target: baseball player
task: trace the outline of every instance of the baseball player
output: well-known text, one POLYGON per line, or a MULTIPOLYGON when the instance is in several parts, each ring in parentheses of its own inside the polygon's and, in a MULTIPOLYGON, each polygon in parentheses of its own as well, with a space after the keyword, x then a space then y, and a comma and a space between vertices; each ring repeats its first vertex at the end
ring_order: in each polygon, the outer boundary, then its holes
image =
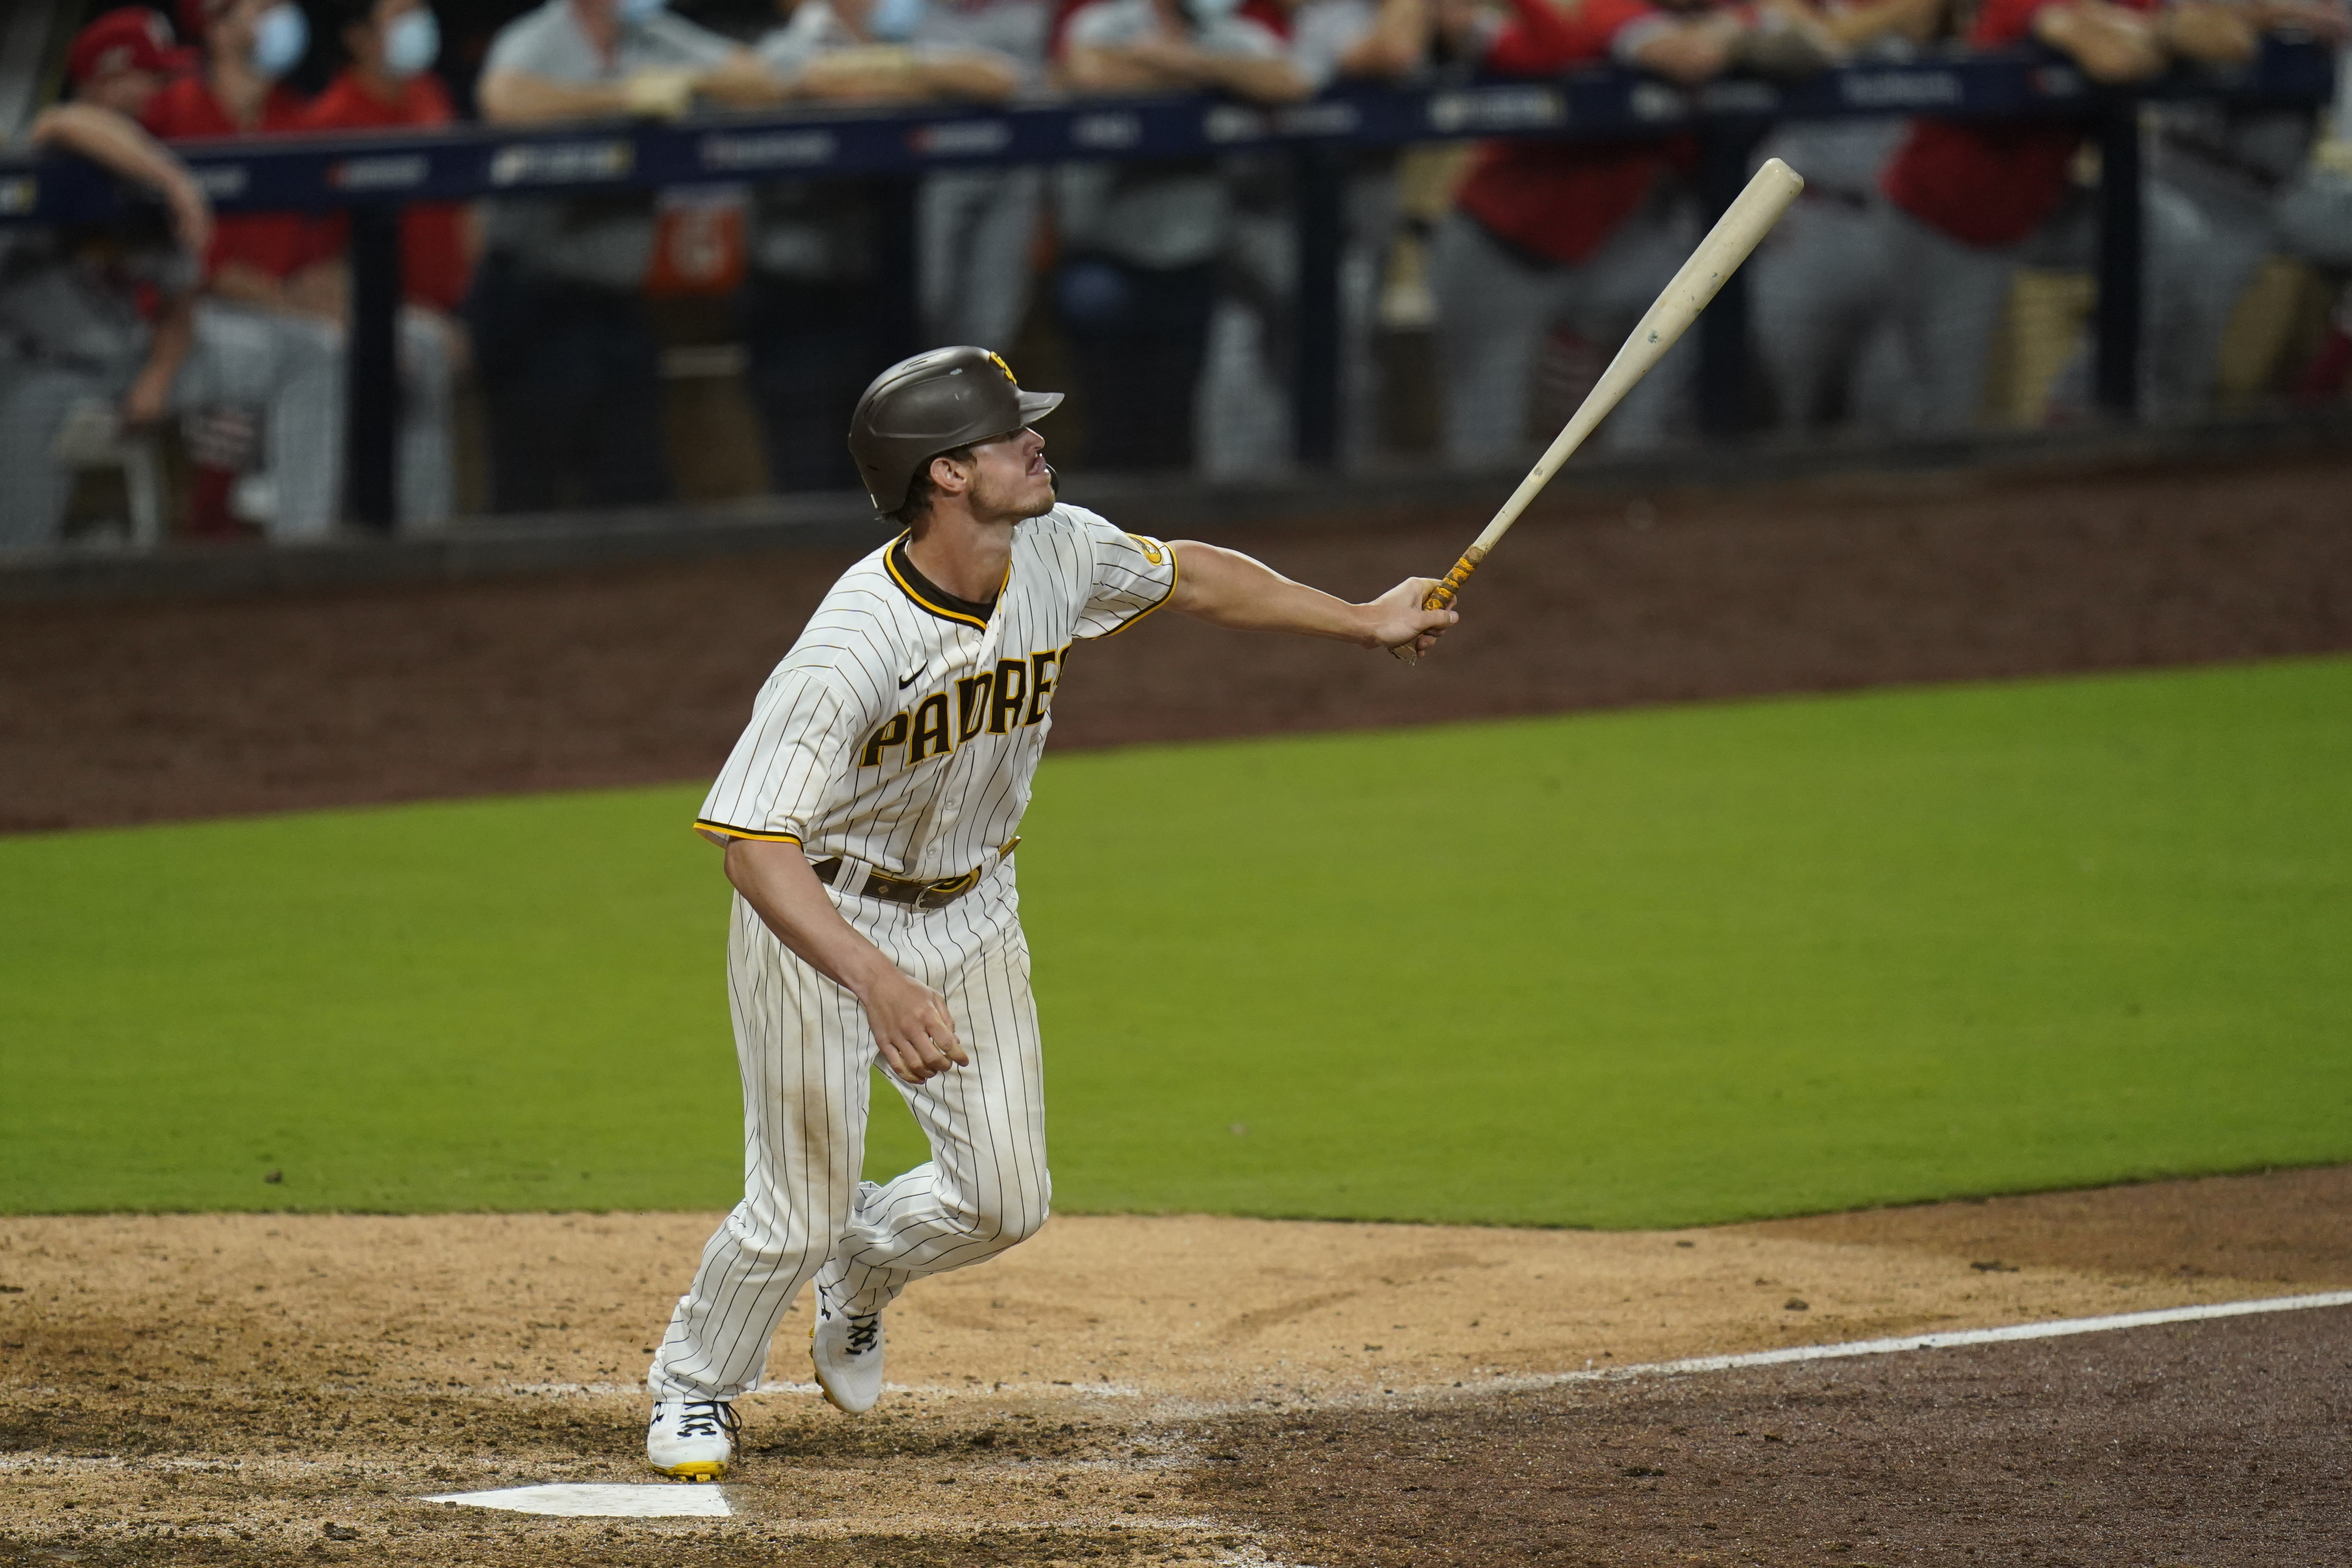
POLYGON ((730 1010, 745 1091, 746 1194, 710 1239, 651 1364, 647 1459, 679 1479, 716 1480, 733 1460, 734 1397, 758 1386, 775 1328, 804 1285, 816 1288, 811 1358, 826 1399, 852 1415, 870 1408, 883 1386, 883 1310, 912 1279, 981 1261, 1036 1232, 1048 1214, 1040 1044, 1012 858, 1056 695, 1082 643, 1118 633, 1164 606, 1220 625, 1428 649, 1457 616, 1420 607, 1431 581, 1412 578, 1367 604, 1346 604, 1215 545, 1130 535, 1086 510, 1059 504, 1034 423, 1062 399, 1021 390, 1003 361, 981 348, 957 346, 905 360, 871 383, 855 411, 848 443, 876 509, 904 531, 844 574, 771 678, 694 826, 724 850, 735 890, 728 949, 730 1010), (872 1063, 880 1058, 927 1136, 933 1158, 884 1184, 860 1182, 872 1063))

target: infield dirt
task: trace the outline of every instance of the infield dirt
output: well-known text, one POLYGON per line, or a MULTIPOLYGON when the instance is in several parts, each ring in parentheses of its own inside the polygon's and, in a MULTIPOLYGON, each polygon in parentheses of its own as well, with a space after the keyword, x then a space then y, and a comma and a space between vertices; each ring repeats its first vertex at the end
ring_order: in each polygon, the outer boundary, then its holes
MULTIPOLYGON (((553 1563, 1143 1561, 1783 1563, 2027 1560, 2016 1531, 2040 1531, 2057 1562, 2138 1563, 2174 1530, 2184 1563, 2320 1563, 2350 1540, 2331 1426, 2352 1394, 2352 1310, 2127 1335, 2138 1371, 2114 1373, 2115 1338, 1637 1384, 1542 1387, 1542 1374, 1686 1356, 2278 1295, 2352 1284, 2352 1167, 1668 1232, 1607 1233, 1069 1216, 998 1262, 914 1286, 890 1315, 892 1392, 869 1417, 840 1418, 801 1386, 751 1397, 732 1521, 537 1520, 422 1501, 425 1495, 546 1481, 638 1480, 646 1354, 716 1215, 120 1216, 0 1219, 0 1552, 8 1561, 553 1563), (2259 1438, 2184 1466, 2126 1466, 2133 1485, 2172 1500, 2152 1514, 2078 1466, 2130 1443, 2182 1448, 2182 1409, 2259 1438), (1923 1473, 1920 1443, 1951 1449, 1947 1468, 1923 1473), (2000 1499, 2022 1487, 2039 1525, 2000 1499)), ((777 1379, 803 1377, 799 1310, 777 1339, 777 1379)))

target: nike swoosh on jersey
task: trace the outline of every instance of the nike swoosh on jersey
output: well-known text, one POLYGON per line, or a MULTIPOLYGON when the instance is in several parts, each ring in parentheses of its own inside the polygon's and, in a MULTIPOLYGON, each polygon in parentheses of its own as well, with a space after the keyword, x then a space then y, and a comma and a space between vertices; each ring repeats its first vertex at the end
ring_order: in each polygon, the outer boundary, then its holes
POLYGON ((907 677, 899 679, 898 683, 898 689, 903 690, 907 689, 924 673, 928 667, 927 663, 907 677))

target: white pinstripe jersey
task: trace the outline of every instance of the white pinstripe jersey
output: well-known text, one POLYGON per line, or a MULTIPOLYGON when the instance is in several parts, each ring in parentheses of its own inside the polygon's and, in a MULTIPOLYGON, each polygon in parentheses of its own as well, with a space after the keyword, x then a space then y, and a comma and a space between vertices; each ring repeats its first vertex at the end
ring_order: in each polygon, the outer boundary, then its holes
POLYGON ((969 871, 1016 835, 1051 722, 1051 703, 1073 643, 1118 633, 1166 602, 1176 583, 1175 555, 1163 542, 1124 532, 1084 508, 1060 505, 1015 527, 1008 574, 986 618, 961 610, 908 569, 898 540, 857 563, 835 584, 758 696, 752 717, 701 808, 695 827, 716 843, 737 837, 799 842, 813 860, 842 854, 897 876, 939 880, 969 871))

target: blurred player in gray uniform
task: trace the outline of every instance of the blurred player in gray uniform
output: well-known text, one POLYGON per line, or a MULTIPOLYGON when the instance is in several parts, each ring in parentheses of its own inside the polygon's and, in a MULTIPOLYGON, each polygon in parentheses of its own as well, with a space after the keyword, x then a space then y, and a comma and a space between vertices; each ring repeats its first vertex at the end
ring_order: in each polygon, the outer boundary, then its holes
MULTIPOLYGON (((906 350, 881 271, 890 216, 873 180, 853 176, 762 181, 751 203, 749 275, 739 301, 739 326, 750 354, 749 386, 761 415, 772 485, 779 490, 845 489, 857 482, 839 437, 874 364, 906 350)), ((905 41, 909 22, 897 0, 782 0, 788 20, 761 39, 754 51, 781 90, 799 99, 877 102, 1003 100, 1014 90, 1019 79, 1012 60, 992 50, 905 41)))
MULTIPOLYGON (((923 177, 918 195, 919 277, 925 336, 931 341, 982 344, 1008 353, 1018 334, 1032 297, 1032 252, 1041 212, 1046 171, 1034 166, 936 170, 923 177)), ((915 11, 909 38, 918 52, 985 53, 1003 62, 1013 74, 1014 90, 1026 95, 1043 90, 1051 7, 1043 0, 890 0, 875 11, 878 26, 897 22, 896 13, 915 11)))
MULTIPOLYGON (((2221 346, 2237 305, 2270 255, 2295 248, 2332 248, 2309 232, 2282 234, 2282 220, 2308 222, 2317 209, 2307 201, 2292 209, 2286 205, 2317 138, 2317 114, 2311 110, 2237 108, 2212 101, 2178 100, 2155 107, 2159 128, 2149 167, 2155 188, 2186 205, 2201 222, 2193 229, 2160 228, 2151 233, 2154 242, 2175 241, 2158 263, 2179 283, 2162 300, 2145 348, 2151 418, 2194 418, 2209 411, 2218 376, 2221 346)), ((2237 30, 2242 41, 2221 40, 2217 51, 2253 53, 2262 30, 2291 31, 2340 44, 2347 34, 2347 13, 2339 0, 2252 0, 2209 12, 2209 26, 2237 30)), ((2352 211, 2337 216, 2336 228, 2352 227, 2352 211)))
MULTIPOLYGON (((1064 260, 1055 288, 1087 402, 1088 461, 1100 467, 1136 469, 1189 468, 1196 454, 1195 395, 1221 287, 1220 269, 1234 247, 1236 226, 1233 160, 1202 159, 1133 163, 1078 163, 1058 168, 1055 193, 1064 260)), ((1063 77, 1076 91, 1121 94, 1213 89, 1269 104, 1295 100, 1309 90, 1279 38, 1259 23, 1234 15, 1232 0, 1095 0, 1072 15, 1066 37, 1063 77)))
POLYGON ((279 501, 272 534, 308 539, 329 531, 338 510, 344 405, 341 357, 322 334, 200 300, 201 261, 213 227, 208 205, 179 162, 130 120, 162 79, 132 44, 121 57, 100 50, 92 74, 76 83, 79 100, 45 111, 32 129, 34 145, 79 153, 152 194, 160 207, 137 209, 117 223, 0 229, 0 548, 29 548, 56 542, 71 494, 75 471, 60 458, 60 445, 101 445, 187 410, 227 404, 262 410, 266 451, 279 501), (159 301, 151 318, 142 305, 150 297, 159 301))
MULTIPOLYGON (((2340 40, 2336 51, 2336 92, 2313 157, 2280 200, 2276 224, 2287 252, 2322 269, 2339 274, 2352 272, 2352 37, 2340 40)), ((2341 304, 2336 317, 2339 331, 2345 318, 2341 304)))
MULTIPOLYGON (((1238 184, 1235 218, 1223 263, 1227 289, 1215 320, 1199 400, 1200 471, 1213 479, 1278 468, 1290 459, 1293 443, 1289 387, 1293 365, 1297 253, 1294 164, 1286 156, 1258 156, 1238 184)), ((1381 271, 1397 230, 1396 149, 1367 149, 1346 154, 1339 270, 1339 447, 1343 459, 1360 458, 1370 450, 1376 428, 1379 391, 1372 342, 1381 271)), ((1307 89, 1318 93, 1342 79, 1403 79, 1421 69, 1432 30, 1429 0, 1298 0, 1288 7, 1287 55, 1307 89)))
MULTIPOLYGON (((1379 297, 1400 222, 1396 180, 1398 149, 1360 152, 1351 161, 1345 188, 1344 232, 1340 268, 1339 447, 1343 459, 1356 462, 1370 455, 1376 442, 1381 390, 1374 348, 1379 297)), ((1318 92, 1339 79, 1403 80, 1419 73, 1428 61, 1433 25, 1430 0, 1304 0, 1292 11, 1292 57, 1308 85, 1318 92)))
POLYGON ((768 682, 694 826, 725 850, 725 871, 736 889, 728 943, 730 998, 746 1103, 746 1195, 708 1243, 691 1288, 677 1304, 649 1373, 648 1462, 679 1479, 716 1480, 734 1458, 735 1397, 758 1386, 776 1329, 802 1289, 815 1287, 812 1363, 826 1398, 848 1414, 870 1409, 883 1388, 884 1309, 913 1279, 981 1261, 1034 1234, 1048 1215, 1041 1050, 1012 858, 1058 693, 1083 643, 1123 631, 1164 606, 1218 625, 1427 649, 1457 616, 1420 608, 1430 580, 1411 579, 1368 604, 1347 605, 1218 546, 1132 536, 1084 509, 1058 504, 1035 422, 1061 399, 1022 391, 998 356, 966 346, 919 355, 882 374, 859 402, 849 440, 876 509, 906 531, 844 573, 768 682), (929 1141, 933 1158, 884 1184, 860 1182, 872 1067, 885 1067, 929 1141))
MULTIPOLYGON (((1899 405, 1906 390, 1892 309, 1892 279, 1878 184, 1885 163, 1904 137, 1907 123, 1901 116, 1783 122, 1758 148, 1756 160, 1778 156, 1803 174, 1805 191, 1749 262, 1754 339, 1773 389, 1779 425, 1789 433, 1812 428, 1835 404, 1851 418, 1890 428, 1908 424, 1899 405)), ((1936 28, 1945 0, 1877 0, 1872 4, 1824 5, 1814 16, 1827 44, 1863 63, 1907 59, 1936 28)))
MULTIPOLYGON (((485 205, 485 256, 468 308, 488 424, 493 510, 532 510, 565 504, 644 504, 667 500, 671 490, 658 397, 659 349, 641 292, 655 247, 655 192, 625 190, 572 196, 550 195, 499 198, 485 205)), ((676 118, 701 96, 726 105, 761 107, 783 98, 770 74, 738 44, 667 12, 662 0, 546 0, 501 29, 489 48, 478 94, 485 119, 497 124, 541 125, 627 115, 676 118)))

